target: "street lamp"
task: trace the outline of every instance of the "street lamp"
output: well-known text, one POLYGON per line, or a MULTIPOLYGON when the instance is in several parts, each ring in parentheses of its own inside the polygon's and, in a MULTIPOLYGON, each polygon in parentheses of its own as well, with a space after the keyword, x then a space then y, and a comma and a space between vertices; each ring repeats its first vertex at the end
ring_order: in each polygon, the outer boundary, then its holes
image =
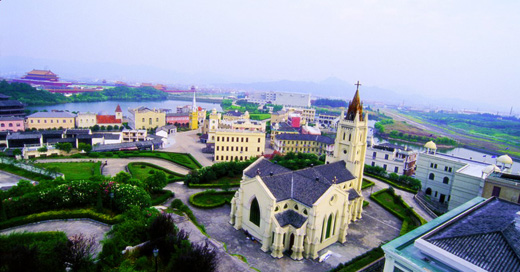
POLYGON ((157 272, 158 270, 157 259, 159 251, 160 250, 156 248, 153 250, 153 254, 155 259, 155 271, 157 272))

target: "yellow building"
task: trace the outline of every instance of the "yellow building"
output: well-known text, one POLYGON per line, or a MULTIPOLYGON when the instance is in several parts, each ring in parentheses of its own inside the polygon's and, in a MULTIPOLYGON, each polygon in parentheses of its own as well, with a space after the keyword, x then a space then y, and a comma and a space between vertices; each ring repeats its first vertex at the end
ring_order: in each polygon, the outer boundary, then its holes
POLYGON ((65 128, 63 129, 71 128, 75 128, 75 115, 68 112, 38 112, 33 114, 26 117, 26 129, 54 129, 65 128))
POLYGON ((146 107, 141 107, 134 109, 130 109, 129 111, 132 115, 135 127, 135 129, 150 129, 160 127, 166 125, 166 114, 163 110, 157 109, 150 109, 146 107))
MULTIPOLYGON (((236 229, 244 229, 262 244, 261 249, 265 252, 270 251, 272 257, 281 258, 286 250, 292 250, 291 258, 295 260, 306 258, 317 259, 319 251, 336 242, 345 243, 347 239, 349 224, 361 218, 363 199, 361 192, 363 173, 359 166, 364 164, 364 148, 357 142, 366 141, 366 123, 367 117, 362 115, 362 108, 356 106, 348 111, 342 122, 343 128, 337 135, 335 145, 342 152, 335 152, 327 164, 295 171, 290 170, 261 158, 244 170, 240 187, 231 202, 230 224, 236 229), (343 138, 342 133, 348 130, 359 138, 343 138)), ((357 91, 353 103, 360 103, 357 91)))
POLYGON ((239 161, 243 161, 263 155, 265 148, 265 133, 260 131, 253 131, 229 129, 218 129, 215 133, 215 162, 232 161, 238 160, 239 161))
POLYGON ((333 155, 334 147, 334 139, 324 136, 319 135, 301 134, 280 134, 275 136, 274 145, 274 150, 280 154, 284 155, 290 152, 299 153, 308 153, 315 154, 318 156, 324 155, 331 156, 333 155))
POLYGON ((270 145, 273 149, 274 147, 274 142, 277 135, 284 134, 299 134, 299 131, 295 128, 294 128, 287 123, 285 122, 281 122, 279 123, 273 124, 271 127, 270 141, 270 145))
POLYGON ((97 123, 96 118, 96 114, 94 113, 87 112, 85 113, 78 113, 75 120, 76 120, 76 127, 79 128, 89 128, 95 126, 97 123))
POLYGON ((279 123, 281 122, 285 122, 288 120, 288 116, 289 112, 285 110, 281 110, 276 112, 275 112, 271 114, 271 124, 279 123))

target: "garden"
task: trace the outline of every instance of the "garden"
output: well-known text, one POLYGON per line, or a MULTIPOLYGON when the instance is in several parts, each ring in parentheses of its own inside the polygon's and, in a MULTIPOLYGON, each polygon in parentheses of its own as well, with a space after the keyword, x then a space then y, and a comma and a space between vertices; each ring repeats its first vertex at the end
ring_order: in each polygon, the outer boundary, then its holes
POLYGON ((382 167, 378 166, 365 165, 364 172, 365 175, 372 177, 391 185, 399 189, 416 194, 421 187, 421 181, 415 178, 410 177, 405 175, 400 175, 393 173, 388 174, 386 170, 382 167))
POLYGON ((155 173, 155 171, 164 172, 167 177, 168 183, 179 181, 183 180, 185 176, 181 174, 172 171, 156 165, 150 163, 142 162, 133 162, 128 164, 128 170, 132 176, 132 177, 140 180, 144 180, 155 173))
POLYGON ((66 180, 87 180, 92 177, 101 175, 101 162, 54 162, 52 163, 37 163, 34 165, 42 167, 52 172, 64 174, 66 180))

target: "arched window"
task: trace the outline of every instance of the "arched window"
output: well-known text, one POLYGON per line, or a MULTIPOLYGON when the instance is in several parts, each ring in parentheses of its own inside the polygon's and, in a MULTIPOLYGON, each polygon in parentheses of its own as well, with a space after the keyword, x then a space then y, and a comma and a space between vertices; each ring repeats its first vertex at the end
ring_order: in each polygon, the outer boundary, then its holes
POLYGON ((429 179, 432 180, 434 180, 435 176, 434 173, 430 173, 429 175, 429 179))
POLYGON ((256 198, 255 197, 251 203, 250 210, 250 216, 249 220, 253 223, 258 226, 260 226, 260 211, 258 202, 256 198))
POLYGON ((431 188, 427 188, 425 192, 426 195, 431 195, 432 193, 432 189, 431 188))
POLYGON ((443 179, 443 183, 446 184, 450 183, 449 182, 449 178, 448 177, 444 177, 443 179))
POLYGON ((327 223, 327 227, 325 239, 329 238, 331 233, 332 223, 332 214, 330 214, 327 223))

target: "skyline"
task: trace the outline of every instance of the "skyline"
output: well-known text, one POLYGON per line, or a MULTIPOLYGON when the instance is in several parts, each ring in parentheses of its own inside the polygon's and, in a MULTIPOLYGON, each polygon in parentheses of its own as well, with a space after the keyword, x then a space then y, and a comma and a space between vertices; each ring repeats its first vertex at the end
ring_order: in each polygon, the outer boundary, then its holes
MULTIPOLYGON (((259 3, 252 1, 192 1, 188 3, 168 3, 161 1, 92 1, 85 3, 71 3, 62 0, 50 1, 0 1, 0 61, 0 73, 8 73, 15 63, 9 61, 18 58, 37 59, 112 67, 149 67, 162 72, 153 80, 171 84, 184 81, 211 83, 244 83, 285 80, 318 82, 332 77, 353 83, 359 80, 369 86, 390 90, 403 95, 423 96, 426 100, 453 99, 489 105, 506 112, 520 96, 516 91, 520 83, 520 52, 515 49, 520 47, 520 18, 516 15, 520 8, 520 2, 460 1, 455 3, 398 1, 371 1, 365 2, 323 1, 318 4, 311 1, 270 1, 259 3)), ((82 64, 76 71, 67 72, 81 75, 82 64)))

